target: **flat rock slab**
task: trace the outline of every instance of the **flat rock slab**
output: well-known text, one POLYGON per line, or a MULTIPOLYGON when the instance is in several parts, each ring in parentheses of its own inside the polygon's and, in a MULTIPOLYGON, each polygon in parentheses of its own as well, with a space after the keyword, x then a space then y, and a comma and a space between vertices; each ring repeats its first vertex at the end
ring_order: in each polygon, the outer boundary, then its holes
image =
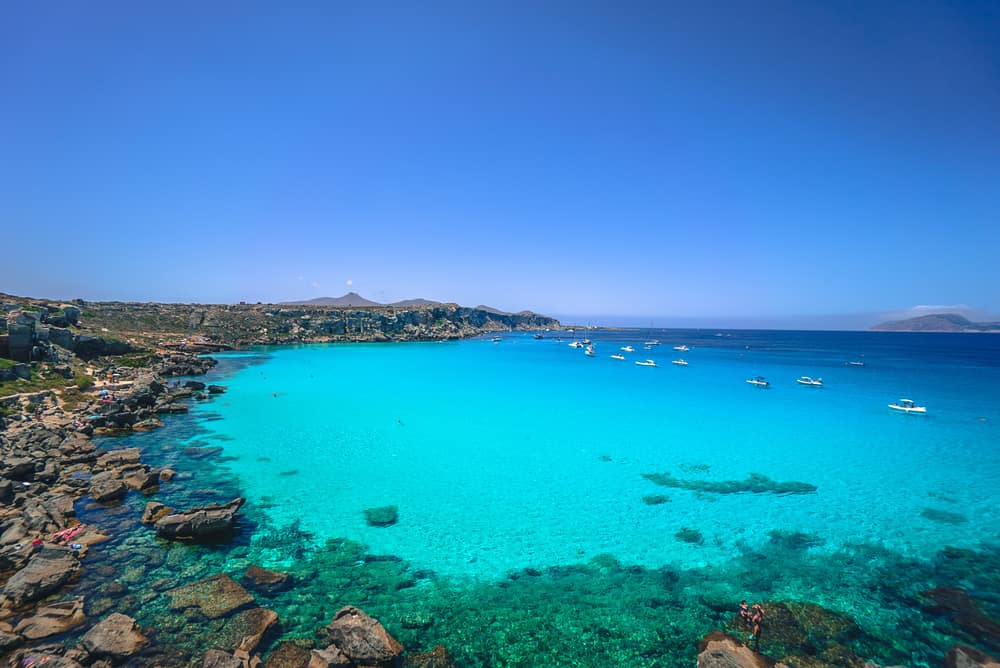
POLYGON ((135 620, 125 615, 118 613, 113 613, 90 629, 81 640, 81 644, 87 652, 95 656, 104 656, 116 659, 124 659, 134 654, 147 644, 148 640, 142 633, 135 620))
POLYGON ((173 610, 194 609, 209 618, 220 618, 254 601, 253 597, 240 585, 227 575, 220 574, 167 591, 167 595, 170 599, 169 607, 173 610))
POLYGON ((86 618, 84 612, 84 600, 82 596, 70 600, 39 608, 33 616, 25 619, 18 623, 14 631, 29 640, 36 640, 59 634, 82 623, 86 618))
POLYGON ((9 578, 2 591, 7 600, 16 606, 36 600, 58 589, 78 573, 80 569, 79 561, 68 548, 46 546, 31 557, 26 566, 9 578))

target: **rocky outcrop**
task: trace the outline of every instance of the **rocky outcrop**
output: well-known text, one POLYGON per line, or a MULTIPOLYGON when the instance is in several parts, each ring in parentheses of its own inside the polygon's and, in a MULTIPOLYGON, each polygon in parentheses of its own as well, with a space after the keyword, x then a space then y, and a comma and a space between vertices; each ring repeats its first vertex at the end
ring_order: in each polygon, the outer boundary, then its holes
POLYGON ((777 663, 754 651, 731 636, 717 629, 706 635, 698 644, 699 653, 697 659, 697 668, 787 668, 786 664, 777 663))
POLYGON ((158 536, 171 539, 188 540, 215 539, 232 531, 237 512, 246 500, 242 498, 237 498, 224 505, 214 504, 198 507, 185 511, 168 513, 155 521, 154 527, 158 536))
POLYGON ((24 619, 15 627, 14 632, 29 640, 37 640, 62 633, 84 622, 86 618, 84 612, 84 600, 82 596, 73 599, 42 607, 37 610, 33 616, 24 619))
POLYGON ((381 623, 372 618, 356 607, 346 605, 338 611, 325 631, 330 644, 317 656, 317 652, 313 652, 313 661, 329 661, 325 664, 319 663, 316 665, 355 665, 388 668, 400 665, 403 646, 385 630, 381 623), (337 663, 339 655, 348 658, 348 663, 337 663))
POLYGON ((11 577, 3 587, 2 594, 7 603, 15 607, 38 599, 45 595, 58 589, 65 583, 77 575, 80 569, 79 561, 68 548, 53 546, 45 546, 32 555, 25 566, 11 577))
POLYGON ((244 584, 254 590, 262 593, 266 595, 272 595, 288 588, 292 583, 291 579, 288 574, 275 571, 259 567, 255 565, 250 565, 247 569, 243 577, 244 584))
POLYGON ((244 668, 244 663, 239 659, 232 655, 217 649, 210 649, 205 653, 202 663, 202 668, 244 668))
POLYGON ((113 613, 90 629, 81 640, 81 644, 88 653, 95 657, 105 657, 114 660, 123 660, 135 654, 147 644, 148 640, 144 635, 134 619, 119 613, 113 613))

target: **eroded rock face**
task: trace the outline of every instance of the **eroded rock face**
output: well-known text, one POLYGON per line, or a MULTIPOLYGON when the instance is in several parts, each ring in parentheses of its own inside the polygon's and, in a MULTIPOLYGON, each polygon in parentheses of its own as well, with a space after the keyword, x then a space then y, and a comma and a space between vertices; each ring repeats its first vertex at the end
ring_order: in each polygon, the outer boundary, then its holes
POLYGON ((244 502, 245 498, 237 498, 224 505, 212 504, 180 512, 174 512, 156 520, 154 526, 158 535, 165 538, 194 540, 216 538, 232 530, 237 512, 244 502))
POLYGON ((327 635, 331 646, 327 650, 337 649, 355 663, 368 666, 388 667, 398 665, 403 649, 402 645, 386 631, 380 623, 356 607, 347 606, 340 609, 326 628, 327 635))
POLYGON ((126 659, 140 650, 148 641, 134 619, 119 613, 113 613, 89 630, 81 640, 81 644, 87 652, 94 656, 101 657, 108 657, 118 660, 126 659))
POLYGON ((15 607, 38 599, 58 589, 65 583, 78 574, 81 565, 68 548, 53 546, 46 546, 31 556, 26 566, 9 578, 2 591, 4 597, 15 607))

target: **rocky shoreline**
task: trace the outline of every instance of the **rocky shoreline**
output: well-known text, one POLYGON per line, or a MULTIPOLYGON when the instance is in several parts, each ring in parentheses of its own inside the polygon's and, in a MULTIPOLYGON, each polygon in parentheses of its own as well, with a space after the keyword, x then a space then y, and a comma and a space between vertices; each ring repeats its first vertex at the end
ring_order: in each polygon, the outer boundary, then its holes
MULTIPOLYGON (((92 437, 161 428, 170 415, 186 412, 190 401, 210 401, 226 389, 195 380, 171 381, 172 377, 205 374, 216 362, 197 353, 228 345, 201 338, 150 350, 142 347, 150 332, 127 345, 87 343, 68 348, 53 342, 51 332, 64 316, 67 330, 82 317, 66 304, 57 312, 32 317, 30 347, 15 335, 14 352, 29 351, 29 380, 44 366, 54 384, 0 399, 5 414, 0 419, 0 665, 108 668, 112 666, 201 666, 217 668, 294 668, 403 666, 437 668, 460 665, 446 646, 406 649, 381 623, 344 599, 312 641, 281 639, 282 618, 267 606, 267 599, 305 585, 287 574, 250 563, 239 577, 224 572, 181 574, 129 593, 129 575, 99 561, 91 567, 87 555, 113 538, 77 516, 80 508, 122 513, 132 531, 154 532, 161 541, 180 546, 228 542, 238 531, 244 499, 174 508, 150 499, 138 510, 124 502, 184 483, 176 470, 146 464, 140 447, 105 449, 93 444, 92 437), (79 592, 79 583, 84 576, 100 580, 102 590, 131 597, 129 610, 160 599, 185 622, 171 631, 141 627, 135 618, 116 609, 115 603, 79 592), (171 639, 192 631, 210 629, 211 642, 194 650, 175 646, 171 639), (92 378, 94 385, 71 383, 74 378, 92 378), (116 355, 90 355, 88 347, 116 355)), ((877 667, 852 649, 872 641, 848 618, 815 606, 766 600, 771 622, 766 654, 757 653, 740 640, 748 632, 726 602, 718 609, 722 627, 691 643, 691 660, 704 667, 835 666, 877 667)), ((962 621, 971 641, 1000 638, 1000 629, 960 590, 941 589, 927 594, 962 621)), ((996 666, 995 660, 974 647, 955 645, 943 660, 946 667, 996 666)), ((580 665, 570 657, 554 658, 538 655, 517 665, 580 665)), ((403 621, 403 628, 426 628, 427 620, 411 617, 403 621)), ((7 330, 23 321, 23 311, 11 310, 7 330)), ((527 571, 511 578, 529 580, 543 574, 527 571)), ((619 564, 606 564, 601 567, 628 574, 619 564)), ((383 557, 362 555, 377 565, 383 557)), ((412 587, 412 579, 396 585, 412 587)))

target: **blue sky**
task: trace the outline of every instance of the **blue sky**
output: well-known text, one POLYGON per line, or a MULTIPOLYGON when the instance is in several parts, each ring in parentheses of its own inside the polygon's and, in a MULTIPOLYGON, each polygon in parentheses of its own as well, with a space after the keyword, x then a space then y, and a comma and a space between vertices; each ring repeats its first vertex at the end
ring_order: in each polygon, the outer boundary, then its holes
POLYGON ((1000 4, 993 2, 733 2, 571 3, 271 3, 23 3, 7 7, 0 29, 0 215, 6 249, 0 291, 38 296, 171 301, 279 301, 356 291, 379 301, 421 297, 555 313, 645 317, 662 324, 723 316, 789 322, 814 315, 880 312, 924 304, 961 305, 1000 313, 1000 4))

